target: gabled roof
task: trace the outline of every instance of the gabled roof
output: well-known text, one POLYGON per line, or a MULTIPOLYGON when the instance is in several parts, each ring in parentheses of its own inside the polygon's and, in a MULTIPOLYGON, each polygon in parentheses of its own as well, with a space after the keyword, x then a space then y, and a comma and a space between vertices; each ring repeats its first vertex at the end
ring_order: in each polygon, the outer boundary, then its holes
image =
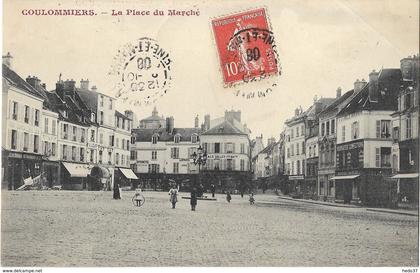
POLYGON ((77 89, 77 93, 78 93, 80 97, 86 105, 87 107, 91 109, 95 112, 97 112, 98 104, 98 93, 94 91, 77 89))
POLYGON ((6 65, 4 63, 2 66, 2 75, 5 80, 10 84, 31 95, 44 99, 43 95, 34 88, 22 78, 15 72, 6 65))
POLYGON ((115 115, 116 117, 120 117, 124 119, 131 120, 130 118, 120 112, 116 110, 115 111, 115 115))
POLYGON ((191 141, 191 137, 194 133, 195 134, 199 135, 201 129, 197 128, 175 128, 171 131, 173 132, 169 132, 164 128, 161 128, 157 129, 133 129, 132 132, 136 140, 136 142, 149 142, 152 140, 152 136, 156 134, 159 136, 159 141, 173 141, 175 135, 180 135, 180 141, 191 141))
POLYGON ((230 123, 229 121, 225 120, 225 121, 211 128, 202 134, 203 135, 248 135, 230 123))
POLYGON ((160 121, 165 119, 159 116, 152 116, 154 115, 150 116, 146 118, 139 120, 142 121, 160 121))
POLYGON ((351 91, 348 91, 344 94, 338 98, 336 99, 328 106, 322 111, 320 112, 319 117, 323 117, 333 113, 342 109, 342 107, 344 107, 349 100, 352 95, 354 94, 354 90, 349 90, 351 91))
POLYGON ((370 111, 397 111, 397 98, 402 77, 401 70, 399 69, 382 69, 379 74, 378 81, 378 101, 372 101, 369 95, 369 91, 370 83, 366 84, 362 90, 353 96, 351 100, 342 109, 337 115, 338 116, 348 115, 354 113, 365 110, 370 111))
POLYGON ((259 154, 266 153, 270 153, 276 145, 277 143, 278 145, 278 142, 274 142, 270 144, 262 150, 259 154))

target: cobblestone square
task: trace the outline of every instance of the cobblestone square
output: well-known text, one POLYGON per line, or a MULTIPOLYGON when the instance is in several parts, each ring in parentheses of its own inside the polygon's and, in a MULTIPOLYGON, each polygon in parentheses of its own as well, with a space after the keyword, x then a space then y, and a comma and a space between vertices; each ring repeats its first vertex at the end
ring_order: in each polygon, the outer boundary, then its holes
MULTIPOLYGON (((2 192, 2 240, 1 253, 2 266, 200 266, 418 266, 418 217, 365 211, 361 208, 340 208, 298 203, 280 199, 273 195, 256 195, 257 204, 251 207, 245 198, 233 194, 231 203, 227 203, 224 195, 216 195, 218 201, 199 201, 196 212, 190 211, 189 200, 180 199, 175 210, 171 209, 167 192, 144 192, 147 201, 142 208, 134 207, 131 202, 132 192, 122 192, 122 200, 112 200, 112 192, 38 191, 2 192)), ((189 196, 186 192, 180 196, 189 196)))

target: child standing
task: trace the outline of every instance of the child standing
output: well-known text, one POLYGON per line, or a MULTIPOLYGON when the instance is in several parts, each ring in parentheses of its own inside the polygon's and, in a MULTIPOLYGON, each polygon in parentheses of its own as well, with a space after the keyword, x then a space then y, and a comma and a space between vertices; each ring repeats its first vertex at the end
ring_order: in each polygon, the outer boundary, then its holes
POLYGON ((252 191, 249 197, 250 206, 251 204, 252 206, 255 202, 254 195, 252 191))
POLYGON ((232 199, 231 196, 230 192, 227 192, 226 199, 229 204, 231 200, 232 199))

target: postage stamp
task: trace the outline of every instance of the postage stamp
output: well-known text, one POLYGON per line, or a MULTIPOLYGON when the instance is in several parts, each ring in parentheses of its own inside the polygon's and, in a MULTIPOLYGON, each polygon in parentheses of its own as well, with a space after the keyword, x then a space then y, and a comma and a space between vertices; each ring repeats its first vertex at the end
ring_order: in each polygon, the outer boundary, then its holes
POLYGON ((160 97, 167 93, 171 84, 171 67, 172 61, 168 52, 159 45, 156 40, 144 37, 137 40, 133 43, 128 43, 122 47, 114 58, 114 63, 109 74, 116 77, 115 94, 116 98, 135 106, 153 103, 160 97))
POLYGON ((279 62, 273 35, 267 17, 265 8, 260 8, 218 18, 212 20, 212 25, 219 57, 221 69, 225 86, 231 86, 238 83, 258 80, 276 74, 280 74, 279 62))

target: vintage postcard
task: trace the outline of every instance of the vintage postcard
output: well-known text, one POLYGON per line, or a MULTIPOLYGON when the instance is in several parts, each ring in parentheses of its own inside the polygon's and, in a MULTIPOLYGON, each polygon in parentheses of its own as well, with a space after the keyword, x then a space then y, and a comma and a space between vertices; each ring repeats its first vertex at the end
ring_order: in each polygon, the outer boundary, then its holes
POLYGON ((92 267, 134 270, 138 267, 176 267, 180 270, 237 267, 241 272, 256 267, 278 267, 305 271, 320 267, 333 271, 356 267, 363 271, 377 270, 416 273, 419 263, 419 3, 415 0, 390 1, 360 0, 202 1, 68 0, 3 0, 1 209, 1 265, 4 272, 37 272, 92 267))

